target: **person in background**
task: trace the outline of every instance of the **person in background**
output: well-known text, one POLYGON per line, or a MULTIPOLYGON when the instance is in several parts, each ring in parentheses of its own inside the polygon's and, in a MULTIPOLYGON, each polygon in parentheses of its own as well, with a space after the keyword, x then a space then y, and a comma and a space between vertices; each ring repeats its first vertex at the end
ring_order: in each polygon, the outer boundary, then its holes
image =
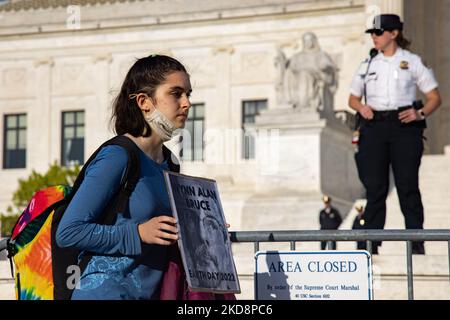
MULTIPOLYGON (((337 230, 342 223, 342 219, 340 214, 338 210, 331 205, 332 200, 330 196, 323 196, 323 200, 325 208, 321 210, 319 215, 320 229, 323 230, 337 230)), ((332 250, 336 250, 336 241, 330 241, 330 246, 328 249, 332 250)), ((325 250, 327 246, 327 241, 321 241, 321 250, 325 250)))
MULTIPOLYGON (((418 55, 411 53, 408 49, 411 43, 403 34, 403 25, 399 16, 392 14, 383 14, 375 17, 372 28, 365 31, 371 35, 374 46, 368 59, 362 63, 354 77, 350 89, 349 106, 356 111, 361 121, 357 131, 359 137, 358 148, 355 158, 359 176, 366 190, 367 203, 364 214, 365 220, 364 229, 384 229, 386 215, 386 200, 389 188, 389 168, 392 167, 401 208, 407 229, 423 229, 424 212, 419 185, 419 169, 423 152, 423 132, 426 126, 425 120, 442 104, 437 82, 431 70, 418 55), (427 99, 424 104, 415 99, 417 86, 427 99), (362 102, 364 96, 366 101, 362 102)), ((425 254, 424 242, 413 242, 412 250, 414 254, 425 254)), ((374 253, 381 242, 374 242, 372 250, 374 253)))
MULTIPOLYGON (((358 205, 354 207, 358 213, 354 220, 352 227, 352 230, 357 230, 364 229, 365 223, 364 212, 364 208, 362 205, 358 205)), ((363 241, 358 241, 357 244, 357 250, 366 250, 366 243, 363 241)), ((373 254, 378 254, 377 247, 376 247, 374 252, 371 253, 373 254)))

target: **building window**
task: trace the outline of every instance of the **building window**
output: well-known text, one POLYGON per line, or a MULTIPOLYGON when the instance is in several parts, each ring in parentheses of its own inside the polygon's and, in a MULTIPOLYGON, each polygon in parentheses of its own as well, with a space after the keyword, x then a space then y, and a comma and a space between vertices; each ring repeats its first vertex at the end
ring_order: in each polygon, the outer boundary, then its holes
POLYGON ((193 104, 189 111, 189 116, 186 121, 185 128, 186 132, 183 137, 183 144, 182 157, 183 161, 203 161, 204 143, 203 135, 204 131, 204 104, 193 104))
POLYGON ((72 112, 62 112, 62 146, 61 163, 63 166, 84 165, 84 111, 76 111, 72 112))
POLYGON ((5 115, 4 120, 4 147, 3 168, 6 169, 22 168, 26 168, 26 136, 27 124, 26 126, 27 119, 26 114, 17 114, 15 115, 5 115))
POLYGON ((243 146, 242 153, 242 157, 245 159, 255 159, 255 131, 248 128, 248 125, 255 123, 255 117, 260 114, 261 110, 267 109, 267 100, 255 100, 251 101, 243 101, 242 118, 242 127, 244 132, 242 146, 243 146))

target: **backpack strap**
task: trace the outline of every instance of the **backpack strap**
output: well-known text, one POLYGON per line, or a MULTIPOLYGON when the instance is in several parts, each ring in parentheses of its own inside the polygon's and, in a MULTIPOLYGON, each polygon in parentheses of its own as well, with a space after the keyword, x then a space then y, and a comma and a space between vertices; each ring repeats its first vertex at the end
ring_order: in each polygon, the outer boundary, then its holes
POLYGON ((66 200, 70 202, 84 180, 87 168, 98 155, 103 148, 110 145, 117 145, 123 147, 128 152, 128 160, 126 169, 121 181, 117 196, 116 207, 119 211, 111 212, 115 210, 107 210, 99 220, 100 223, 105 224, 111 224, 115 222, 117 212, 122 212, 127 215, 128 200, 136 185, 139 179, 140 174, 139 147, 130 139, 125 136, 116 136, 111 139, 103 143, 89 158, 78 175, 74 183, 71 191, 66 200))
MULTIPOLYGON (((129 217, 129 212, 128 208, 129 204, 129 199, 137 184, 140 174, 139 147, 130 139, 125 136, 117 136, 107 141, 98 148, 89 159, 78 176, 74 184, 72 191, 73 195, 76 192, 84 179, 85 173, 85 169, 95 158, 102 148, 111 145, 117 145, 122 147, 127 150, 128 156, 128 160, 126 169, 121 181, 119 189, 115 196, 117 198, 111 200, 104 210, 101 217, 97 222, 106 225, 113 225, 116 220, 118 212, 122 213, 125 217, 129 217)), ((83 251, 79 265, 82 274, 83 273, 94 253, 88 251, 83 251)))
MULTIPOLYGON (((129 206, 129 199, 139 180, 140 174, 140 164, 139 157, 140 149, 130 138, 123 136, 117 136, 103 143, 91 156, 85 164, 75 180, 71 193, 70 193, 67 198, 69 202, 71 200, 83 181, 86 173, 86 169, 104 147, 111 145, 117 145, 122 147, 127 150, 128 156, 128 160, 126 169, 121 181, 118 193, 116 195, 116 200, 113 207, 108 208, 103 214, 101 218, 98 222, 107 225, 112 225, 115 221, 118 212, 123 213, 125 217, 129 217, 128 204, 129 206)), ((177 159, 173 158, 173 154, 167 147, 163 145, 163 156, 168 162, 169 170, 175 172, 180 172, 180 166, 177 159)))
POLYGON ((117 198, 114 207, 110 211, 105 212, 101 220, 101 223, 107 225, 112 225, 115 221, 117 213, 121 212, 125 217, 130 218, 128 207, 129 203, 129 199, 139 180, 140 174, 139 147, 130 139, 125 136, 117 136, 107 142, 107 145, 117 145, 122 147, 127 150, 128 156, 128 160, 126 169, 121 181, 118 193, 116 194, 117 198))
POLYGON ((69 202, 70 201, 84 180, 87 168, 97 156, 103 148, 109 145, 118 145, 122 147, 127 150, 128 156, 128 160, 126 170, 121 182, 121 187, 126 187, 127 191, 130 191, 131 195, 130 187, 133 187, 133 183, 136 184, 139 177, 140 172, 139 153, 139 149, 135 143, 125 136, 116 136, 111 139, 105 142, 94 152, 83 166, 75 181, 73 185, 72 190, 68 197, 69 202), (127 185, 128 177, 132 180, 127 185))
MULTIPOLYGON (((89 159, 83 168, 76 180, 72 192, 76 192, 84 178, 84 171, 88 164, 92 161, 102 148, 108 145, 118 145, 126 149, 128 153, 128 161, 126 169, 120 184, 119 190, 116 196, 116 201, 110 201, 98 222, 104 225, 113 225, 119 212, 123 214, 125 217, 129 218, 129 199, 136 186, 140 176, 140 166, 139 155, 140 149, 133 141, 125 136, 116 136, 100 146, 89 159)), ((167 159, 170 172, 171 171, 180 172, 180 165, 175 163, 172 158, 172 154, 170 150, 163 145, 163 153, 164 159, 167 159)), ((81 269, 83 272, 93 254, 89 252, 85 252, 82 257, 80 264, 81 269)))

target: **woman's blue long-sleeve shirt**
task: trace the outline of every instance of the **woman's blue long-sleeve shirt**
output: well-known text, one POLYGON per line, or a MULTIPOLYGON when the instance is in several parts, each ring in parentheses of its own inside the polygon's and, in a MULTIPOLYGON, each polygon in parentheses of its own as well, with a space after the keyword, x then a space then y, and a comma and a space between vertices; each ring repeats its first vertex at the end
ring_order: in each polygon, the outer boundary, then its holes
POLYGON ((124 218, 123 213, 119 213, 115 224, 110 226, 96 223, 99 219, 105 207, 117 192, 128 161, 127 151, 119 146, 112 145, 103 148, 87 168, 84 180, 65 212, 57 230, 56 239, 58 245, 62 247, 74 247, 84 251, 89 251, 99 254, 93 256, 81 277, 80 286, 73 291, 72 299, 149 299, 158 298, 159 286, 166 263, 167 257, 167 247, 156 245, 141 244, 138 232, 137 225, 154 217, 162 215, 172 215, 163 175, 163 170, 168 170, 167 160, 159 164, 150 159, 144 152, 140 152, 141 175, 135 189, 130 198, 129 207, 129 218, 124 218), (145 258, 137 260, 143 249, 145 245, 145 258))

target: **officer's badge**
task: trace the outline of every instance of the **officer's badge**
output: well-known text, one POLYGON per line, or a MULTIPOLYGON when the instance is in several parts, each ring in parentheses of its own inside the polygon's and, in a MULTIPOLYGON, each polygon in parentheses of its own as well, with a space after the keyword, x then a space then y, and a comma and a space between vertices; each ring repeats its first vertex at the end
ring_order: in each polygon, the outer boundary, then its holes
POLYGON ((400 64, 400 68, 404 70, 408 70, 409 68, 409 62, 407 61, 401 61, 400 64))

